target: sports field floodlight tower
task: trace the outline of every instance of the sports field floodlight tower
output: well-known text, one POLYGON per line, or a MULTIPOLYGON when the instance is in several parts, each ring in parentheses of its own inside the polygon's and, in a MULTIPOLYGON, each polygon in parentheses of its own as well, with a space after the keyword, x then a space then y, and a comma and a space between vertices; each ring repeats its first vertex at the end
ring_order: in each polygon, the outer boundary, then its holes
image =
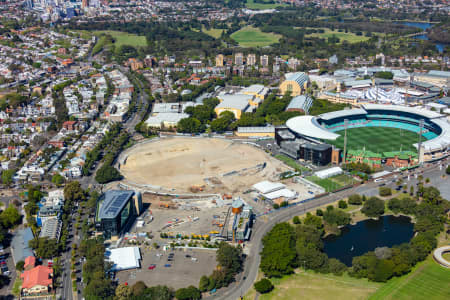
POLYGON ((419 125, 420 127, 419 135, 418 148, 418 152, 419 164, 422 165, 424 161, 424 156, 422 146, 422 138, 424 122, 424 119, 420 119, 419 125))
POLYGON ((347 133, 348 123, 348 119, 344 119, 344 128, 345 132, 344 137, 344 149, 343 158, 344 164, 346 164, 347 144, 347 133))

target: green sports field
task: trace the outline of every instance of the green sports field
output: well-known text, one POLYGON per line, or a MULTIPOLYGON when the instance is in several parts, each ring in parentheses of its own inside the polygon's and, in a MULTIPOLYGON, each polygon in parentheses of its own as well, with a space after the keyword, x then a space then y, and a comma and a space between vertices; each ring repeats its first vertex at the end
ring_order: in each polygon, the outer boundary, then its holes
MULTIPOLYGON (((393 151, 417 151, 413 144, 418 142, 419 136, 417 133, 396 128, 378 127, 363 127, 359 128, 347 129, 347 150, 360 150, 364 149, 378 153, 393 151)), ((335 132, 341 136, 336 140, 334 141, 326 141, 342 149, 344 148, 344 130, 335 132)), ((421 140, 424 141, 425 137, 421 140)))
POLYGON ((277 34, 272 33, 268 33, 262 32, 259 28, 255 28, 251 26, 247 26, 242 28, 238 31, 234 32, 231 36, 232 39, 239 43, 239 46, 244 47, 261 47, 268 46, 272 44, 277 43, 282 36, 277 34))
POLYGON ((396 277, 390 280, 373 294, 368 300, 405 300, 410 299, 439 300, 450 299, 450 270, 440 266, 430 257, 423 262, 418 264, 411 273, 401 277, 396 277))

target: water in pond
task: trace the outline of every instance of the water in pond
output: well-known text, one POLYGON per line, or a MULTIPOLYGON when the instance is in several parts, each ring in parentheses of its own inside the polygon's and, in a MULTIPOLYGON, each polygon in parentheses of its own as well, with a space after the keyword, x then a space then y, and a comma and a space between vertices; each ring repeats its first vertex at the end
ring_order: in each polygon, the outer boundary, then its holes
MULTIPOLYGON (((429 39, 426 32, 425 33, 426 29, 430 28, 434 26, 435 25, 431 23, 413 22, 400 22, 400 24, 406 25, 406 26, 418 28, 423 30, 425 32, 424 33, 413 37, 416 39, 425 40, 427 40, 429 39)), ((437 50, 442 54, 446 46, 445 44, 438 43, 434 43, 436 47, 437 50)))
POLYGON ((349 225, 342 228, 340 236, 329 236, 324 239, 324 252, 331 258, 336 258, 348 266, 351 266, 353 257, 361 255, 369 251, 375 250, 375 248, 384 246, 389 247, 407 242, 413 237, 413 225, 409 217, 399 216, 400 217, 390 216, 384 216, 377 220, 371 219, 359 222, 354 225, 349 225))

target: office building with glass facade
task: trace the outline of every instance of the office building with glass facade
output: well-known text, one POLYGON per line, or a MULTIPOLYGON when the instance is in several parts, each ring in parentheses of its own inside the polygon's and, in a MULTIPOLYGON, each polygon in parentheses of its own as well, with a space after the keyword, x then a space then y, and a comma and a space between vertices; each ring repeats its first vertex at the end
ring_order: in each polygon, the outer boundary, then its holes
POLYGON ((96 214, 96 228, 98 232, 103 232, 104 238, 109 239, 115 236, 119 236, 128 230, 129 230, 137 217, 142 211, 142 198, 139 192, 128 190, 111 190, 106 192, 98 199, 96 214))

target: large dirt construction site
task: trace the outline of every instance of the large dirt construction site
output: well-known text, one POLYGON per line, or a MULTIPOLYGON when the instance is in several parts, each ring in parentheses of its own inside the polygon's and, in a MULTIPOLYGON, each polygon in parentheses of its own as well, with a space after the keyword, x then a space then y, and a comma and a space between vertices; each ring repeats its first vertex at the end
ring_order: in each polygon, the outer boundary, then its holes
POLYGON ((248 188, 253 184, 262 180, 270 180, 277 174, 286 170, 285 166, 280 162, 256 147, 250 145, 223 139, 205 138, 181 138, 177 137, 163 139, 152 142, 136 145, 127 152, 127 156, 120 169, 128 183, 163 188, 179 192, 189 192, 193 186, 200 186, 204 192, 217 192, 222 189, 226 192, 236 192, 244 188, 248 188))

